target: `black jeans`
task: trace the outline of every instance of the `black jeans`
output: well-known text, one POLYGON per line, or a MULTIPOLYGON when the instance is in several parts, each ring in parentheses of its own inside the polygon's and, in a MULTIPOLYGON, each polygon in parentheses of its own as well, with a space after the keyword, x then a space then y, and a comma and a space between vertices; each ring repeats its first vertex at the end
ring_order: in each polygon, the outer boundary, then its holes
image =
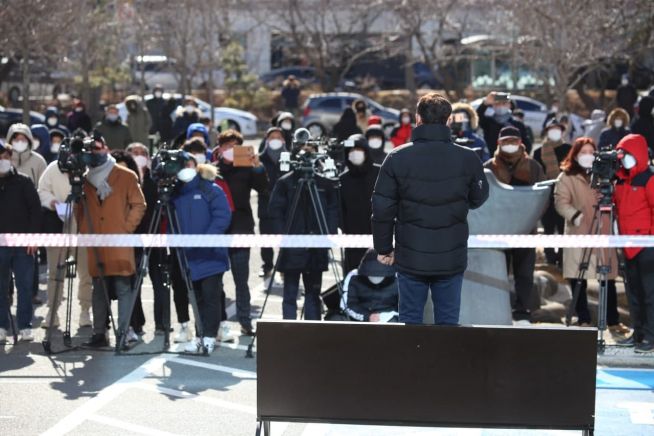
MULTIPOLYGON (((202 324, 202 336, 216 338, 218 331, 218 327, 220 323, 219 314, 221 311, 221 294, 223 290, 222 283, 223 273, 213 275, 197 281, 193 281, 193 288, 197 302, 202 324)), ((196 337, 200 337, 200 332, 196 331, 196 337)))
POLYGON ((528 312, 537 308, 539 305, 534 292, 533 281, 536 256, 536 251, 532 248, 516 248, 514 249, 506 250, 507 268, 512 268, 515 282, 515 298, 512 302, 513 310, 520 312, 528 312))
MULTIPOLYGON (((260 249, 260 253, 263 264, 262 267, 264 272, 268 272, 272 270, 274 266, 274 252, 273 248, 269 247, 264 247, 260 249)), ((273 221, 269 218, 265 217, 260 217, 259 228, 260 234, 274 234, 274 229, 273 221)))
MULTIPOLYGON (((580 285, 579 294, 575 309, 577 314, 579 323, 591 323, 591 315, 588 307, 587 292, 587 280, 569 279, 571 289, 574 294, 578 282, 580 285)), ((617 293, 615 280, 607 280, 607 305, 606 309, 607 313, 607 325, 610 326, 616 325, 620 322, 617 304, 617 293)))
POLYGON ((645 248, 634 258, 626 261, 626 272, 628 284, 627 289, 627 295, 634 332, 635 339, 640 340, 644 339, 654 343, 654 248, 645 248))
POLYGON ((148 269, 149 275, 152 283, 154 296, 154 315, 155 325, 157 329, 162 329, 165 324, 170 324, 170 311, 169 290, 165 285, 165 271, 169 273, 168 281, 171 286, 171 268, 170 259, 165 249, 159 248, 152 248, 150 255, 148 269))
POLYGON ((173 253, 170 257, 170 263, 171 279, 173 291, 174 304, 176 309, 177 319, 179 323, 185 323, 190 320, 189 311, 189 306, 188 291, 179 266, 176 252, 174 250, 173 253))
POLYGON ((231 271, 235 286, 236 301, 237 315, 239 323, 246 329, 251 329, 251 311, 250 292, 248 284, 249 268, 250 252, 250 248, 229 248, 229 254, 231 271))
MULTIPOLYGON (((555 210, 553 197, 548 208, 545 212, 541 219, 544 229, 544 234, 549 235, 553 235, 557 233, 563 236, 564 232, 564 228, 565 220, 555 210)), ((544 250, 546 258, 548 264, 553 265, 562 266, 562 256, 563 250, 558 248, 558 252, 553 248, 545 248, 544 250)))

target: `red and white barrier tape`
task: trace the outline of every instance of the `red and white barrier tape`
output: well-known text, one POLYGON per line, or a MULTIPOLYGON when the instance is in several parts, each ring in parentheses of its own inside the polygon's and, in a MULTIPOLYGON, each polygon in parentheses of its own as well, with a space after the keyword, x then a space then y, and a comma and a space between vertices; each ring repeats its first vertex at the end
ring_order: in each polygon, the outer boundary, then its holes
MULTIPOLYGON (((262 247, 309 248, 368 248, 373 246, 372 235, 162 235, 140 234, 100 234, 78 235, 52 234, 0 234, 0 247, 13 247, 30 246, 53 247, 71 246, 86 247, 243 247, 258 248, 262 247)), ((623 247, 654 247, 654 236, 556 235, 470 235, 468 242, 468 248, 529 248, 542 247, 546 248, 623 247)))

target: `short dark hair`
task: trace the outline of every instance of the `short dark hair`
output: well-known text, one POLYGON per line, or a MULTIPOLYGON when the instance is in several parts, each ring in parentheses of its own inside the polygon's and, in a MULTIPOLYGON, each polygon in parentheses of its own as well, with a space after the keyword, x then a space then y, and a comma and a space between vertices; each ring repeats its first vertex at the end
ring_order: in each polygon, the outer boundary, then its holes
POLYGON ((435 92, 431 92, 421 97, 418 102, 417 107, 417 112, 420 117, 423 124, 439 124, 446 125, 447 122, 452 112, 452 107, 449 101, 445 97, 440 94, 435 92))
POLYGON ((229 142, 236 141, 239 145, 243 145, 243 136, 237 131, 233 129, 229 129, 224 132, 220 133, 218 137, 218 145, 220 146, 224 144, 229 142))

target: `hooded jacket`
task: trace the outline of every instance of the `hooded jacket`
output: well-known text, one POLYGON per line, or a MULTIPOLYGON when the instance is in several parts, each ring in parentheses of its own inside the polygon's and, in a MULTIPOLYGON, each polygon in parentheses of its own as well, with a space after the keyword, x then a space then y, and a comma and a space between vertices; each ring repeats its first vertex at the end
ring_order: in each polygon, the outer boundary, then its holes
POLYGON ((599 137, 598 148, 599 149, 609 146, 614 149, 621 139, 629 133, 629 122, 630 118, 628 112, 621 108, 615 108, 608 116, 605 129, 602 130, 599 137), (623 118, 623 126, 619 128, 614 127, 613 122, 619 118, 623 118))
POLYGON ((369 148, 370 155, 374 163, 381 165, 388 154, 384 150, 387 138, 381 125, 371 125, 366 129, 365 133, 365 137, 368 142, 373 136, 382 138, 382 143, 381 147, 377 149, 369 148))
MULTIPOLYGON (((216 169, 207 163, 197 166, 198 175, 189 182, 179 185, 173 196, 173 203, 178 216, 180 234, 199 234, 216 235, 225 234, 231 222, 231 214, 225 193, 213 181, 217 175, 216 169)), ((187 258, 192 280, 197 281, 229 270, 229 264, 228 251, 226 247, 203 247, 199 248, 183 248, 187 258)))
POLYGON ((15 135, 22 134, 28 138, 28 149, 21 153, 14 150, 11 158, 12 164, 17 171, 26 175, 31 179, 35 187, 38 185, 38 182, 47 165, 45 159, 39 154, 32 150, 34 140, 30 129, 27 125, 20 123, 11 125, 6 136, 6 142, 10 144, 15 135))
POLYGON ((591 118, 583 122, 584 132, 584 136, 592 138, 595 144, 598 144, 600 135, 605 126, 604 121, 606 114, 603 110, 599 109, 594 109, 591 114, 591 118))
POLYGON ((56 129, 63 131, 68 137, 70 134, 68 127, 61 123, 58 111, 54 108, 48 108, 44 114, 46 123, 45 124, 49 130, 56 129), (49 125, 48 119, 53 117, 57 119, 57 122, 53 125, 49 125))
POLYGON ((86 132, 90 132, 92 128, 92 122, 90 117, 86 111, 86 107, 83 103, 79 103, 79 107, 83 110, 79 111, 75 110, 75 109, 68 114, 67 125, 68 129, 72 132, 80 128, 86 132))
POLYGON ((210 145, 210 140, 208 131, 205 125, 201 123, 194 123, 189 125, 186 131, 186 140, 190 139, 195 133, 201 133, 204 139, 204 143, 208 146, 210 145))
POLYGON ((43 157, 46 161, 46 163, 50 163, 57 158, 57 154, 50 151, 50 134, 48 129, 46 125, 41 124, 37 124, 30 127, 34 139, 38 140, 39 144, 34 150, 43 157))
POLYGON ((639 103, 638 116, 631 125, 631 131, 632 133, 641 135, 645 137, 649 149, 654 153, 654 115, 652 112, 654 108, 654 97, 644 96, 639 103))
POLYGON ((181 135, 185 135, 189 126, 194 123, 198 123, 202 113, 198 108, 194 108, 194 110, 190 112, 186 111, 184 106, 179 106, 175 111, 175 120, 172 127, 172 137, 176 138, 181 135))
POLYGON ((472 106, 466 103, 459 102, 452 105, 452 112, 463 111, 467 113, 469 120, 469 125, 456 134, 457 140, 456 139, 457 145, 462 145, 475 151, 483 162, 485 162, 492 157, 485 141, 482 137, 475 133, 479 125, 479 118, 476 112, 472 106), (462 138, 465 140, 459 140, 458 138, 462 138))
POLYGON ((132 141, 148 145, 149 141, 149 136, 150 127, 152 123, 150 115, 140 96, 132 95, 125 99, 125 106, 135 105, 135 111, 128 111, 126 123, 130 133, 132 141))
MULTIPOLYGON (((617 150, 622 150, 636 158, 636 165, 630 171, 620 167, 617 173, 618 180, 614 195, 614 200, 616 207, 619 230, 621 235, 654 235, 654 174, 649 166, 648 147, 643 135, 629 134, 618 143, 617 150)), ((627 259, 632 259, 643 249, 626 247, 624 251, 627 259)))
POLYGON ((410 112, 406 110, 402 110, 399 115, 398 125, 392 130, 390 137, 391 141, 395 147, 400 146, 409 142, 411 138, 411 134, 413 129, 413 125, 411 123, 407 124, 402 124, 402 119, 405 114, 411 116, 410 112))

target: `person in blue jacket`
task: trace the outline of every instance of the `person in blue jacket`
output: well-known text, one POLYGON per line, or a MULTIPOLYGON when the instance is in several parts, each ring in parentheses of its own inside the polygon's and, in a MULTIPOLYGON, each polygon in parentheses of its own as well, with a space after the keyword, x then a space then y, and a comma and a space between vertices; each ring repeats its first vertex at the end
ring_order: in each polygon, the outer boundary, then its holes
POLYGON ((63 131, 67 136, 70 134, 69 130, 66 125, 62 124, 61 121, 59 111, 57 107, 52 106, 47 108, 44 114, 45 119, 48 130, 57 129, 63 131))
POLYGON ((57 153, 52 153, 51 148, 50 137, 48 127, 42 124, 35 124, 30 127, 34 140, 32 149, 36 152, 40 154, 46 161, 48 163, 52 162, 53 160, 57 158, 57 153))
POLYGON ((490 159, 490 152, 484 139, 476 133, 479 123, 479 118, 476 112, 472 106, 466 103, 459 102, 452 105, 452 121, 450 126, 453 135, 456 139, 454 144, 465 146, 475 151, 483 163, 490 159))
MULTIPOLYGON (((173 196, 173 204, 177 214, 179 227, 176 233, 185 234, 205 234, 209 235, 224 234, 231 222, 231 213, 225 193, 214 182, 217 175, 217 168, 211 165, 198 165, 192 155, 184 152, 185 167, 176 174, 180 182, 173 196)), ((203 247, 201 248, 184 248, 193 287, 202 323, 202 337, 197 337, 184 348, 188 352, 199 352, 202 344, 211 353, 215 347, 215 339, 218 333, 222 286, 222 275, 230 268, 227 247, 203 247)))

